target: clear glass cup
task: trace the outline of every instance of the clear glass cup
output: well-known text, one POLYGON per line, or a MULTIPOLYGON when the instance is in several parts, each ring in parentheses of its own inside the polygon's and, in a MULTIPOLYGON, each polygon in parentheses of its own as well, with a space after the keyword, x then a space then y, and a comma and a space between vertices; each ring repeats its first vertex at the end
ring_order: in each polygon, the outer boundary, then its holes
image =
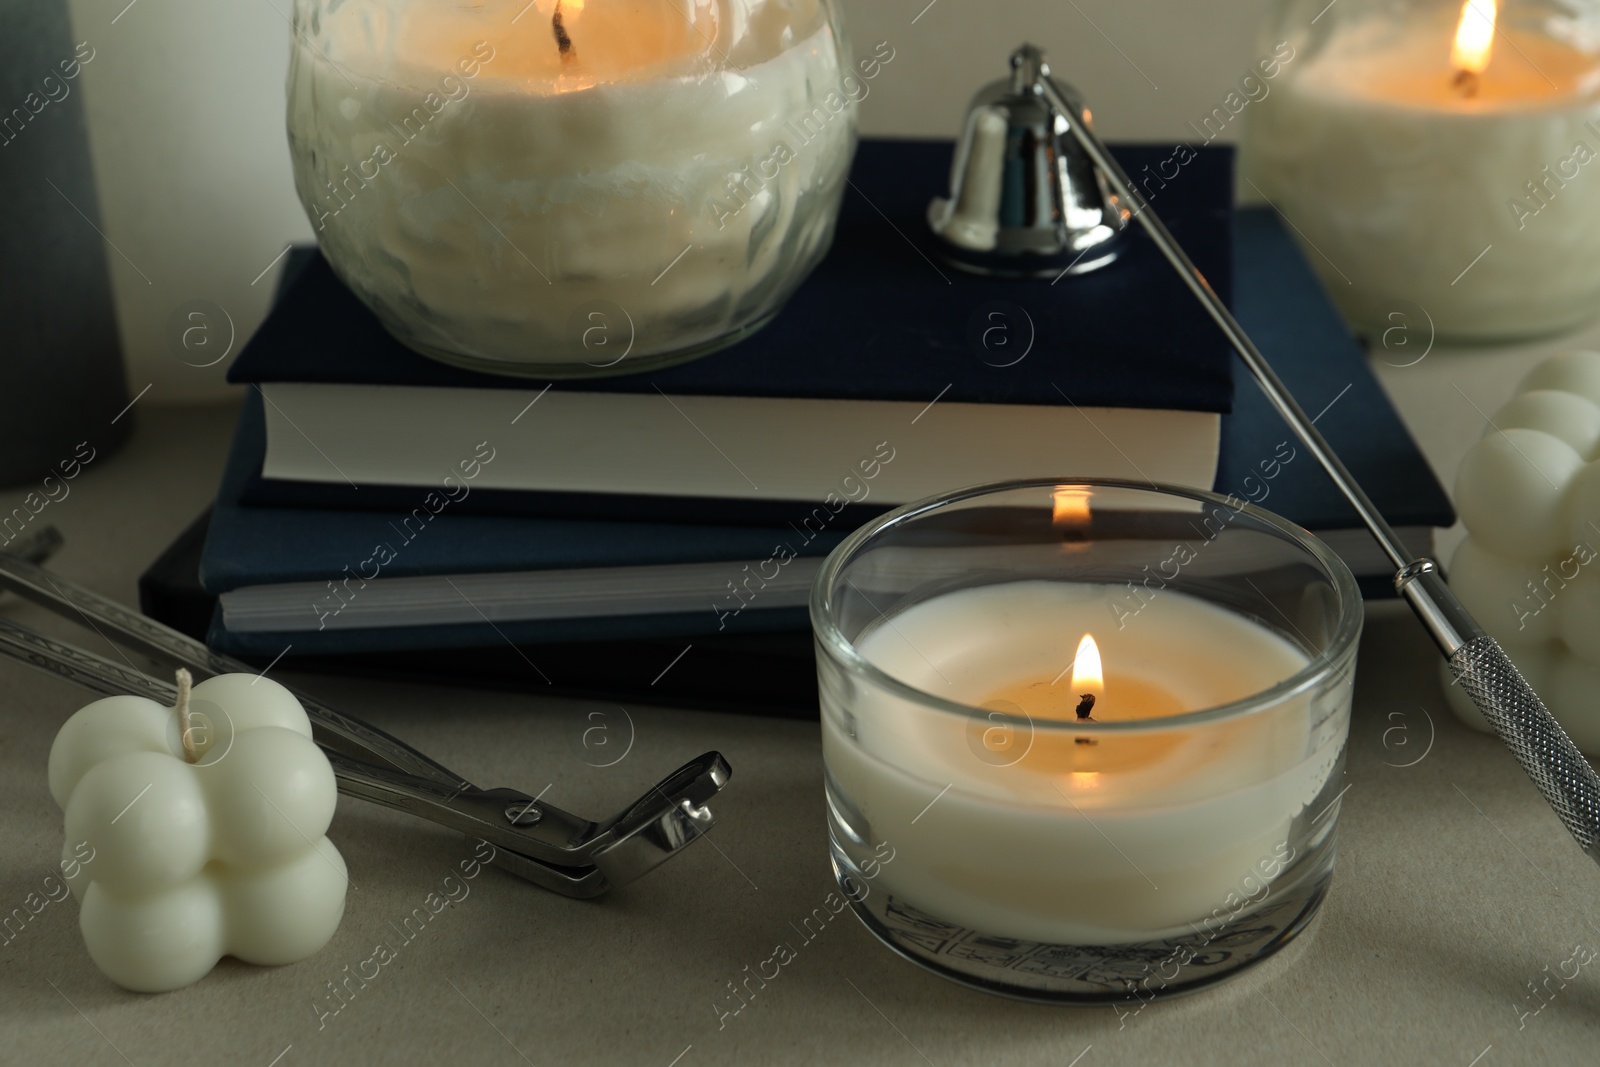
POLYGON ((1359 331, 1421 351, 1423 337, 1462 341, 1510 340, 1565 330, 1592 317, 1600 306, 1600 182, 1592 173, 1600 165, 1600 4, 1587 0, 1344 0, 1278 0, 1258 42, 1259 63, 1236 78, 1237 88, 1191 125, 1208 142, 1233 124, 1243 124, 1241 195, 1267 197, 1287 217, 1334 299, 1359 331))
POLYGON ((398 339, 426 356, 478 370, 552 378, 632 373, 694 358, 738 340, 769 322, 831 244, 856 136, 857 100, 862 96, 834 0, 560 0, 487 0, 459 5, 430 0, 294 0, 295 37, 288 86, 288 132, 297 190, 331 266, 398 339))
POLYGON ((980 487, 900 508, 859 530, 827 559, 813 590, 831 851, 840 890, 869 930, 900 955, 962 984, 1026 999, 1055 1002, 1143 1001, 1212 983, 1277 951, 1312 920, 1329 885, 1362 604, 1355 580, 1339 557, 1305 530, 1240 500, 1179 488, 1106 481, 1071 484, 1020 482, 980 487))

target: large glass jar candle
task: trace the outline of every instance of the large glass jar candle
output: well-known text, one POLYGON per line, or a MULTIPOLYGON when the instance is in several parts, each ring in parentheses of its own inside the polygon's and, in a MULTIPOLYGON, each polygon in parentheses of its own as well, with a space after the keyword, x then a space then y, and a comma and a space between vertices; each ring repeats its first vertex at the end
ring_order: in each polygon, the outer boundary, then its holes
POLYGON ((297 0, 287 119, 297 190, 332 268, 403 343, 440 360, 481 370, 548 377, 629 373, 694 357, 739 339, 768 321, 827 251, 855 142, 856 106, 872 72, 850 66, 833 0, 485 0, 461 5, 432 0, 297 0))
POLYGON ((1357 328, 1376 337, 1401 326, 1451 339, 1494 340, 1548 333, 1576 325, 1600 310, 1600 17, 1593 0, 1318 0, 1283 0, 1262 41, 1279 69, 1274 80, 1248 79, 1237 99, 1246 119, 1244 195, 1265 194, 1293 224, 1327 287, 1357 328))
POLYGON ((1110 482, 1067 485, 1010 482, 909 505, 863 528, 833 552, 817 578, 810 607, 817 643, 830 841, 839 889, 868 928, 897 952, 949 978, 987 990, 1044 1001, 1139 1001, 1216 981, 1276 951, 1311 921, 1329 883, 1362 607, 1355 581, 1339 558, 1303 530, 1241 501, 1188 490, 1110 482))

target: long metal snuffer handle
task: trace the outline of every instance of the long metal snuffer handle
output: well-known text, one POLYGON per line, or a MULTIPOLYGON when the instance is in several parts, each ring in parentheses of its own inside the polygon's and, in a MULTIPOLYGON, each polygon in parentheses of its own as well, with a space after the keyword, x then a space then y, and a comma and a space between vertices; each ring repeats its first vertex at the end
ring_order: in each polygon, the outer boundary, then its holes
MULTIPOLYGON (((599 823, 580 818, 535 797, 510 789, 482 790, 383 732, 311 701, 307 709, 316 731, 319 714, 336 717, 331 739, 317 736, 333 767, 341 791, 463 832, 496 845, 495 863, 526 879, 571 897, 593 897, 645 874, 709 830, 715 821, 706 804, 731 777, 731 770, 718 752, 706 753, 672 773, 613 818, 599 823), (399 763, 420 763, 431 772, 423 777, 396 768, 399 763), (340 749, 377 756, 383 764, 365 762, 340 749)), ((0 553, 0 584, 160 659, 185 663, 191 650, 203 656, 210 673, 250 669, 245 665, 213 653, 188 638, 52 574, 0 553)), ((170 705, 176 698, 175 686, 144 672, 37 633, 10 620, 0 619, 0 653, 106 695, 133 694, 170 705)))
POLYGON ((1238 352, 1268 398, 1344 495, 1397 569, 1395 585, 1447 659, 1457 679, 1585 851, 1600 864, 1600 779, 1496 641, 1485 634, 1449 589, 1433 560, 1413 557, 1268 362, 1088 124, 1088 110, 1074 90, 1053 80, 1041 50, 1026 44, 1011 57, 1020 80, 1031 85, 1065 118, 1075 139, 1238 352))

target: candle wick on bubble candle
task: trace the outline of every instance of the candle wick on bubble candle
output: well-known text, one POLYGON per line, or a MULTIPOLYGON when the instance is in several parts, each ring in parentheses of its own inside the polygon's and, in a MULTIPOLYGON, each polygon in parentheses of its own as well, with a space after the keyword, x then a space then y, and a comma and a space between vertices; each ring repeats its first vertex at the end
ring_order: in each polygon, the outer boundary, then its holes
POLYGON ((195 764, 198 758, 192 735, 190 701, 192 682, 192 675, 187 669, 179 668, 176 672, 177 698, 175 709, 177 713, 179 734, 183 757, 186 763, 195 764))

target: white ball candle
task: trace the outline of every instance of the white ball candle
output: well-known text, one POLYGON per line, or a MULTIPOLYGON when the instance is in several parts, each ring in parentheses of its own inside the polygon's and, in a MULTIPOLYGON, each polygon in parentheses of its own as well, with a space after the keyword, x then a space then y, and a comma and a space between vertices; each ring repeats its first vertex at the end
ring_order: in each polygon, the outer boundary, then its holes
POLYGON ((335 933, 343 914, 347 880, 345 861, 326 837, 338 792, 331 766, 314 741, 305 711, 288 691, 270 680, 250 675, 224 675, 197 684, 189 701, 191 729, 180 731, 178 710, 130 695, 102 699, 74 713, 57 735, 49 757, 49 790, 65 814, 64 869, 81 906, 80 928, 92 960, 109 978, 128 989, 147 992, 174 990, 204 977, 225 954, 262 966, 296 962, 317 953, 335 933), (92 860, 67 865, 87 842, 92 860))
POLYGON ((1335 690, 1333 710, 1307 689, 1250 713, 1187 726, 1160 723, 1147 732, 1111 732, 1087 742, 1051 729, 1050 720, 1073 719, 1085 692, 1098 695, 1089 712, 1098 723, 1148 719, 1218 706, 1260 694, 1308 667, 1300 648, 1241 616, 1176 591, 1161 591, 1122 629, 1111 621, 1126 590, 1079 583, 1023 580, 939 595, 897 614, 856 641, 861 657, 902 683, 949 701, 1025 714, 1036 726, 1019 734, 983 720, 939 713, 865 684, 845 689, 824 686, 824 755, 843 817, 859 833, 892 845, 894 859, 878 868, 872 892, 885 891, 938 919, 990 935, 1069 945, 1128 944, 1195 932, 1192 926, 1260 891, 1296 858, 1290 826, 1328 785, 1342 752, 1344 730, 1328 728, 1348 706, 1348 686, 1335 690), (1086 672, 1087 651, 1072 655, 1085 633, 1094 637, 1104 672, 1086 672))
POLYGON ((1398 313, 1411 328, 1425 328, 1418 306, 1441 335, 1462 338, 1506 338, 1559 330, 1591 317, 1600 297, 1600 147, 1600 43, 1570 19, 1553 14, 1541 25, 1515 18, 1512 4, 1496 26, 1493 0, 1469 0, 1460 10, 1445 3, 1406 19, 1403 6, 1346 17, 1336 7, 1314 25, 1295 26, 1299 57, 1287 63, 1272 92, 1251 107, 1243 172, 1297 227, 1330 292, 1358 327, 1376 333, 1396 325, 1398 313))
MULTIPOLYGON (((1600 676, 1600 484, 1600 352, 1571 352, 1544 362, 1526 377, 1515 396, 1491 417, 1491 427, 1465 456, 1456 481, 1456 504, 1468 534, 1451 561, 1450 584, 1487 633, 1498 640, 1581 750, 1600 756, 1600 707, 1594 699, 1600 676)), ((1458 685, 1445 684, 1450 707, 1464 723, 1487 732, 1491 728, 1458 685)))
POLYGON ((857 104, 892 48, 850 72, 827 0, 665 0, 643 5, 612 0, 521 0, 460 7, 415 3, 354 2, 318 10, 317 37, 297 37, 291 73, 288 124, 299 194, 332 266, 403 341, 449 362, 525 373, 588 367, 595 373, 627 354, 628 366, 726 340, 771 315, 828 248, 854 142, 857 104))

